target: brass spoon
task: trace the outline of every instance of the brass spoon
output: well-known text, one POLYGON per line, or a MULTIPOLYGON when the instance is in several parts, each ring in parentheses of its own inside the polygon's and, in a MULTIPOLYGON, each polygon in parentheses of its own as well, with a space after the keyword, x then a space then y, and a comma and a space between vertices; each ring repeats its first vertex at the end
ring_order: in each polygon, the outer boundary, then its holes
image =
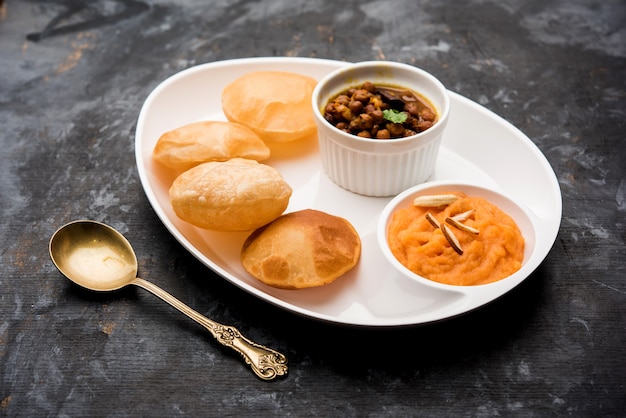
POLYGON ((137 277, 138 267, 136 256, 130 244, 123 235, 108 225, 91 220, 79 220, 67 224, 57 230, 50 239, 49 248, 51 259, 61 273, 75 283, 85 288, 96 291, 113 291, 128 285, 138 286, 154 294, 206 328, 221 345, 229 347, 242 355, 246 363, 250 365, 254 373, 263 380, 270 380, 287 373, 287 359, 283 354, 248 340, 234 327, 220 324, 209 319, 185 305, 177 299, 150 282, 137 277))

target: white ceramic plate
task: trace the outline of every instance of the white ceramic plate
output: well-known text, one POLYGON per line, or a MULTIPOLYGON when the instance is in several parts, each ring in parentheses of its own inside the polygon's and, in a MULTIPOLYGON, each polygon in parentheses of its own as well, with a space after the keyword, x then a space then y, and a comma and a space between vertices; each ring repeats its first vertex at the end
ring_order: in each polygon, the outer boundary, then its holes
MULTIPOLYGON (((462 314, 494 300, 518 285, 527 275, 520 275, 514 280, 504 280, 488 286, 462 287, 447 289, 411 281, 397 273, 385 259, 377 244, 376 232, 379 215, 390 198, 374 198, 357 195, 340 188, 327 178, 321 167, 316 138, 272 147, 272 158, 265 162, 277 168, 294 190, 287 212, 308 208, 313 208, 346 218, 355 226, 362 239, 362 257, 357 267, 331 284, 323 287, 303 290, 283 290, 267 286, 248 275, 241 265, 238 253, 247 233, 223 233, 202 230, 178 219, 170 206, 168 192, 172 179, 152 160, 151 151, 162 133, 188 123, 200 120, 225 120, 221 107, 221 92, 226 85, 241 75, 257 70, 277 70, 305 74, 318 79, 346 63, 336 61, 302 58, 250 58, 204 64, 183 71, 165 80, 149 95, 140 112, 136 132, 136 161, 143 188, 156 213, 173 236, 201 262, 237 286, 266 301, 293 312, 309 317, 341 324, 365 326, 396 326, 426 323, 462 314)), ((460 179, 503 191, 524 204, 536 215, 537 247, 527 265, 528 275, 544 260, 555 241, 561 220, 561 194, 556 177, 547 160, 529 138, 503 119, 472 101, 451 92, 451 115, 432 180, 460 179)))

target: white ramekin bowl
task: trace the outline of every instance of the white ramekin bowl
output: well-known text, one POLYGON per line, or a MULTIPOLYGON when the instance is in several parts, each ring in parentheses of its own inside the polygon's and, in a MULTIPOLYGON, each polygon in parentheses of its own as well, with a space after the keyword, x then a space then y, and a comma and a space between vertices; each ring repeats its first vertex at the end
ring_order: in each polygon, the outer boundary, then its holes
POLYGON ((321 160, 324 171, 336 184, 349 191, 368 196, 392 196, 410 187, 425 181, 431 176, 434 170, 442 137, 450 114, 450 98, 444 85, 432 75, 425 71, 406 64, 383 61, 374 61, 352 64, 334 71, 319 81, 312 95, 312 103, 317 126, 321 160), (436 123, 429 129, 409 137, 385 140, 363 138, 341 131, 324 119, 323 111, 328 101, 345 89, 361 84, 367 81, 410 89, 426 97, 434 107, 438 115, 436 123))

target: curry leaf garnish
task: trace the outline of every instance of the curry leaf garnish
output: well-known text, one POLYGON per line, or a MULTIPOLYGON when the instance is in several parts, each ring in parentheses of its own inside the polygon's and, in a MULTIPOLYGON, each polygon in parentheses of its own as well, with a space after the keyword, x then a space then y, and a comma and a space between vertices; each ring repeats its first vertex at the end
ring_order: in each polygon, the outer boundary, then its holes
POLYGON ((394 109, 387 109, 383 111, 383 118, 393 123, 403 123, 407 120, 408 116, 409 115, 405 112, 400 112, 394 109))

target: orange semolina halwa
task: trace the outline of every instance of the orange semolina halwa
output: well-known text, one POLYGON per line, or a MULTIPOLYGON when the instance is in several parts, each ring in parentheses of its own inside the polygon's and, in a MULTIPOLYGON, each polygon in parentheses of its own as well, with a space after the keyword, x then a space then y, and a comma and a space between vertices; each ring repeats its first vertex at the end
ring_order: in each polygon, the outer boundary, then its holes
POLYGON ((503 279, 520 269, 524 253, 524 239, 514 220, 499 208, 483 198, 471 197, 459 192, 451 192, 459 197, 454 203, 436 208, 411 206, 397 211, 393 216, 388 227, 387 237, 391 251, 400 262, 416 274, 441 283, 463 286, 485 284, 503 279), (464 254, 458 254, 444 236, 440 228, 433 226, 426 218, 426 213, 430 213, 443 225, 447 217, 452 217, 469 210, 475 211, 461 223, 479 230, 478 234, 467 232, 449 225, 461 246, 464 254))

